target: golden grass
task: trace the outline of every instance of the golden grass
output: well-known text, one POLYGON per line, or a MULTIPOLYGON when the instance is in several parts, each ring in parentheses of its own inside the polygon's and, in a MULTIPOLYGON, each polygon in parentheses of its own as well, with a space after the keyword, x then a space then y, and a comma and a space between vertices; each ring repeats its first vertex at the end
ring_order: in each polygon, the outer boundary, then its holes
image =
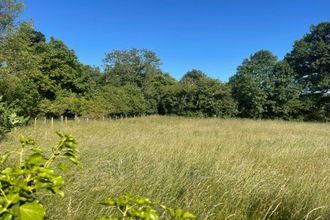
POLYGON ((66 175, 65 199, 56 196, 44 195, 42 200, 46 203, 49 219, 92 219, 110 212, 97 204, 107 197, 129 192, 133 195, 145 196, 173 207, 181 207, 198 215, 202 219, 330 219, 330 124, 288 122, 278 121, 259 121, 235 119, 200 119, 173 117, 152 116, 114 121, 92 121, 70 122, 66 125, 56 121, 53 127, 40 123, 35 130, 32 126, 14 131, 2 145, 2 150, 7 146, 18 146, 18 135, 23 134, 36 139, 42 145, 48 147, 58 141, 54 132, 60 130, 74 134, 78 141, 83 169, 72 168, 66 175))

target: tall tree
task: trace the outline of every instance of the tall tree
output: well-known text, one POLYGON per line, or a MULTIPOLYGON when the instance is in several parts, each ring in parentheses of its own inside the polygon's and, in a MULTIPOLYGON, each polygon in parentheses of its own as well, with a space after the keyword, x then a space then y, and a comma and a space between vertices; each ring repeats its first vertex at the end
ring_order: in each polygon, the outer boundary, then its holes
POLYGON ((181 115, 194 116, 204 116, 211 117, 215 116, 220 117, 231 117, 236 115, 236 104, 232 98, 230 88, 219 81, 206 76, 206 74, 199 70, 193 70, 188 72, 184 75, 180 81, 180 87, 177 92, 177 114, 181 115))
POLYGON ((303 38, 295 42, 293 49, 285 58, 292 67, 296 74, 296 78, 303 88, 302 97, 305 101, 305 103, 308 98, 310 103, 314 103, 310 107, 310 111, 307 111, 307 119, 326 120, 330 118, 330 41, 330 22, 325 22, 311 27, 310 33, 306 34, 303 38))
POLYGON ((250 58, 243 61, 242 65, 238 67, 237 72, 230 80, 229 84, 230 84, 232 88, 232 92, 233 96, 238 103, 239 114, 241 117, 254 118, 262 118, 267 110, 267 90, 269 77, 273 74, 274 69, 277 59, 270 51, 262 50, 250 56, 250 58))
POLYGON ((15 24, 15 20, 21 13, 23 9, 24 5, 20 2, 16 0, 0 0, 0 39, 4 37, 4 33, 5 35, 9 29, 10 30, 14 28, 15 24))
POLYGON ((200 70, 192 69, 194 70, 189 71, 181 78, 180 83, 183 84, 190 84, 195 85, 201 82, 205 79, 208 78, 207 75, 200 70))
POLYGON ((109 81, 116 85, 134 84, 143 89, 148 77, 153 74, 157 74, 160 70, 159 68, 160 64, 160 60, 154 52, 148 50, 142 49, 133 49, 126 51, 116 50, 112 52, 107 54, 104 60, 106 76, 105 74, 106 81, 109 81))
POLYGON ((100 95, 106 101, 108 110, 108 114, 113 115, 140 115, 146 113, 147 107, 147 102, 144 97, 143 93, 142 93, 140 88, 135 85, 130 85, 128 84, 124 86, 116 86, 108 84, 104 86, 103 85, 100 95))
POLYGON ((46 51, 42 55, 42 60, 40 64, 40 68, 42 72, 44 77, 39 84, 42 85, 41 90, 43 96, 48 99, 55 99, 57 92, 62 89, 70 91, 76 93, 81 93, 84 89, 84 85, 82 85, 82 73, 80 64, 76 55, 73 50, 69 49, 63 42, 52 37, 47 45, 46 51))
POLYGON ((168 94, 167 92, 172 89, 171 88, 177 84, 177 81, 168 74, 165 74, 161 72, 157 73, 150 76, 149 76, 145 84, 145 86, 143 90, 145 97, 149 104, 148 103, 147 113, 150 114, 154 114, 156 113, 161 114, 165 114, 167 110, 163 108, 165 107, 162 103, 162 99, 168 94))
POLYGON ((295 42, 293 49, 285 58, 289 63, 297 74, 297 78, 304 87, 306 93, 326 93, 330 91, 330 22, 326 22, 324 23, 320 23, 319 25, 311 27, 311 32, 307 34, 301 39, 295 42))
POLYGON ((7 36, 2 41, 0 45, 0 94, 2 94, 5 101, 15 106, 20 114, 29 115, 36 115, 38 111, 38 103, 40 99, 38 92, 38 86, 34 79, 38 79, 43 76, 39 68, 39 64, 40 58, 36 52, 36 48, 39 47, 40 42, 36 42, 35 33, 29 23, 24 23, 19 26, 15 32, 7 36))
POLYGON ((298 84, 293 70, 290 66, 286 61, 280 61, 275 65, 274 69, 273 74, 271 74, 268 81, 267 90, 267 118, 282 118, 284 119, 299 118, 301 113, 302 105, 301 101, 299 100, 299 96, 301 92, 301 86, 298 84))

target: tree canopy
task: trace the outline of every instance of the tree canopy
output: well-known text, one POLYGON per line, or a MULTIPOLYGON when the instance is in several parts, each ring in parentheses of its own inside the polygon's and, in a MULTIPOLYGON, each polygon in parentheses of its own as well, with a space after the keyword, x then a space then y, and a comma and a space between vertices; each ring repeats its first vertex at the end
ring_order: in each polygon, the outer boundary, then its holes
POLYGON ((330 116, 330 22, 324 22, 311 27, 311 31, 294 43, 292 51, 287 54, 283 60, 279 60, 273 53, 267 50, 261 50, 256 52, 242 62, 237 71, 227 83, 209 77, 201 70, 193 69, 184 74, 180 80, 175 79, 161 69, 161 61, 155 52, 145 49, 115 50, 106 54, 104 60, 104 69, 89 66, 81 63, 73 50, 68 47, 63 41, 52 37, 47 41, 44 34, 35 29, 30 22, 16 22, 23 8, 22 2, 13 0, 0 0, 0 95, 4 106, 10 107, 16 114, 33 117, 42 115, 47 116, 59 117, 63 115, 70 117, 77 115, 93 117, 124 115, 163 114, 172 114, 186 116, 211 117, 238 117, 251 118, 311 120, 328 121, 330 116))

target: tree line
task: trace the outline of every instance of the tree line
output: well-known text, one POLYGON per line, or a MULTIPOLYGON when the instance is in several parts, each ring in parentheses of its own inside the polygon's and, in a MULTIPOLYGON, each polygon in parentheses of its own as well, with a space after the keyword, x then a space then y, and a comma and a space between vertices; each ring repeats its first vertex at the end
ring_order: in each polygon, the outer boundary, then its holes
POLYGON ((161 70, 159 57, 152 51, 144 49, 115 50, 107 54, 104 59, 104 69, 83 64, 78 59, 74 51, 58 39, 52 37, 47 41, 45 35, 34 28, 30 22, 16 22, 23 8, 22 3, 14 0, 0 0, 0 87, 1 105, 11 109, 18 115, 34 117, 38 116, 57 117, 63 115, 69 117, 80 116, 97 117, 121 115, 148 115, 153 114, 210 117, 235 117, 265 119, 303 120, 316 121, 329 121, 330 117, 330 22, 324 22, 311 27, 311 31, 295 42, 292 50, 281 61, 269 50, 260 50, 245 59, 227 83, 209 77, 200 70, 193 69, 185 74, 180 80, 176 80, 167 73, 161 70))

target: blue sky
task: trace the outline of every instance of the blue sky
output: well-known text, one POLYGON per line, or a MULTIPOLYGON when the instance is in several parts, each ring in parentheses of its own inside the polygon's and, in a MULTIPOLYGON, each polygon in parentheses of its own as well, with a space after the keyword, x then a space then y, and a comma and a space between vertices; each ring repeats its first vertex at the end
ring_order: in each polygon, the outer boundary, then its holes
POLYGON ((241 64, 242 60, 258 50, 267 49, 271 51, 281 59, 292 47, 294 41, 300 38, 309 31, 310 25, 325 21, 330 21, 330 0, 324 0, 220 0, 77 0, 25 0, 26 9, 23 15, 24 19, 32 19, 37 30, 41 31, 48 37, 53 36, 64 41, 69 47, 75 51, 81 62, 91 65, 101 66, 105 53, 117 49, 144 48, 155 51, 162 61, 162 69, 178 79, 186 72, 191 69, 200 69, 210 76, 225 81, 235 73, 237 66, 241 64))

